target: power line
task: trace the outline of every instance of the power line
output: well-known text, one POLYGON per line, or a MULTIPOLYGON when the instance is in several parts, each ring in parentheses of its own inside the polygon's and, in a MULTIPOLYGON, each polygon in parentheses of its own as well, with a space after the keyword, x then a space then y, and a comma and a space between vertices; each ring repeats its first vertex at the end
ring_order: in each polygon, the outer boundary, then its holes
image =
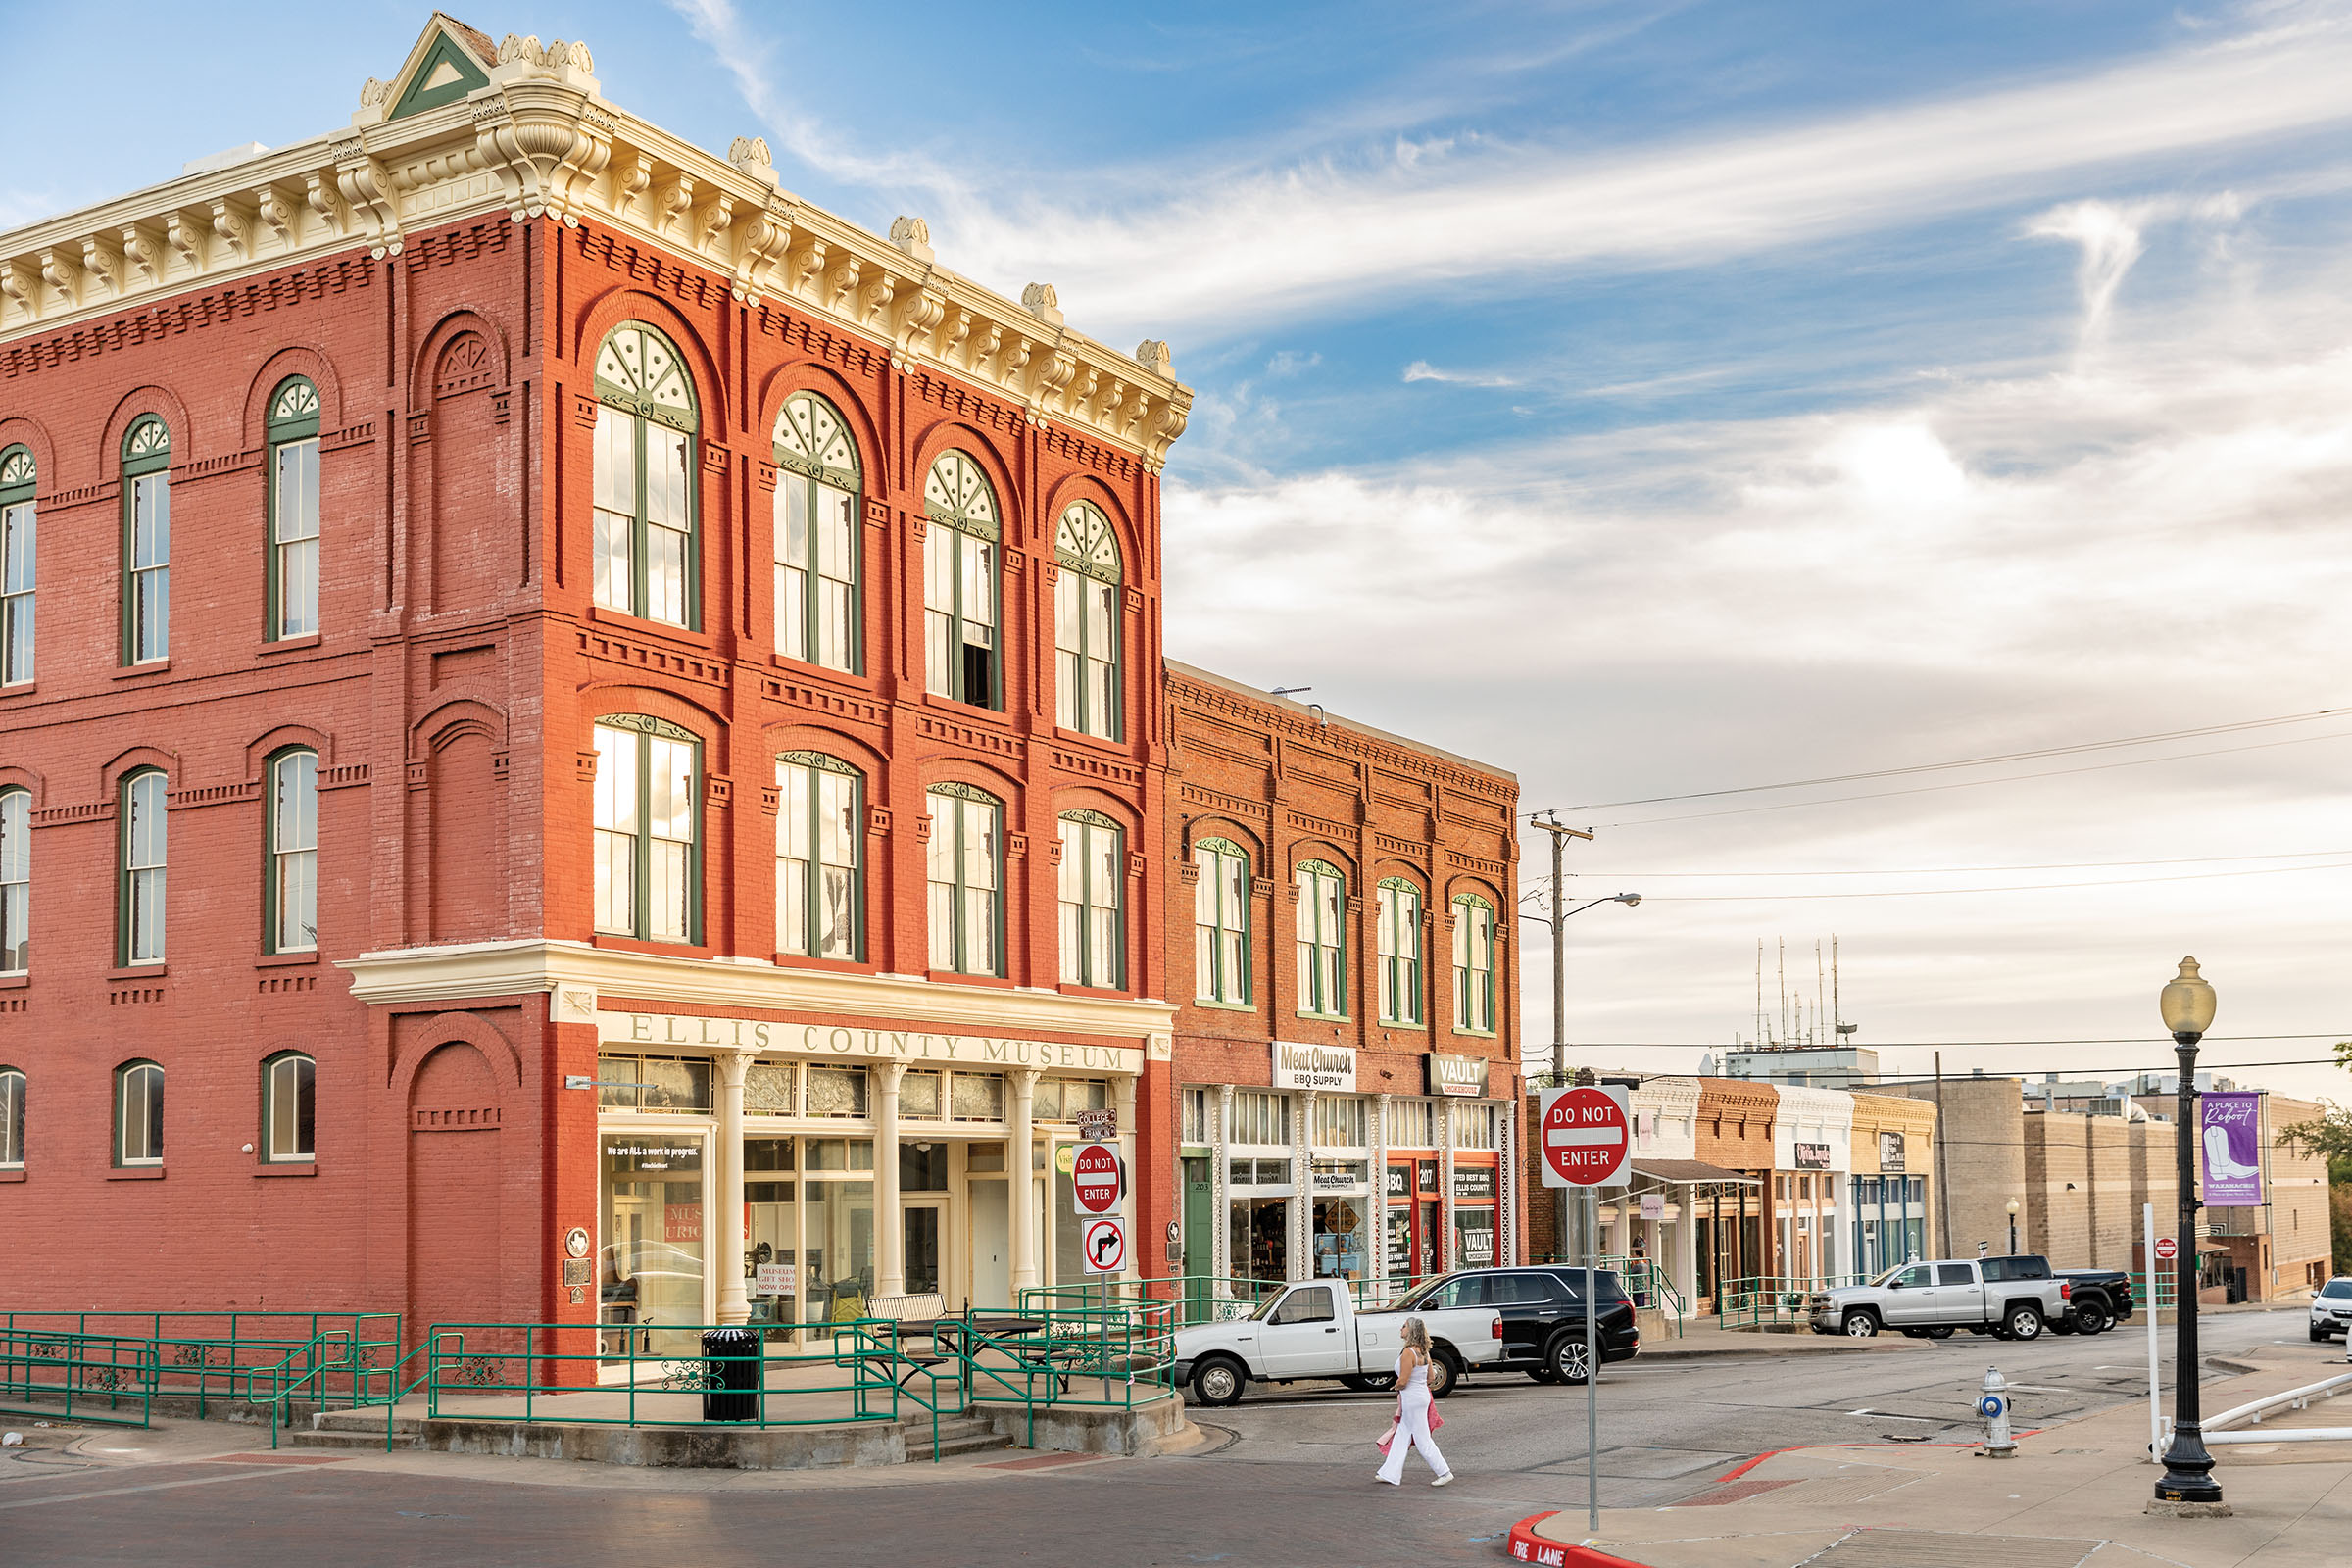
POLYGON ((1966 780, 1895 790, 1729 809, 1599 824, 1601 828, 1628 828, 1706 818, 1847 803, 1999 784, 2183 760, 2305 743, 2347 738, 2352 731, 2278 741, 2068 768, 2054 769, 1988 779, 1966 780))
MULTIPOLYGON (((1978 766, 2251 730, 2337 715, 2345 710, 2324 710, 2278 717, 2204 726, 2141 736, 2022 751, 1948 761, 1846 773, 1772 784, 1736 787, 1675 795, 1592 804, 1555 809, 1578 811, 1685 801, 1875 779, 1963 767, 1978 766)), ((1549 812, 1528 812, 1531 818, 1549 812)))
POLYGON ((2004 885, 1991 887, 1856 891, 1850 892, 1766 893, 1702 895, 1644 895, 1644 902, 1777 902, 1981 895, 1985 894, 2059 891, 2348 869, 2352 869, 2352 859, 2327 864, 2256 868, 2167 876, 2113 879, 2058 884, 2004 885))
MULTIPOLYGON (((2039 1040, 2035 1039, 1847 1042, 1848 1046, 1875 1051, 2109 1045, 2137 1046, 2163 1043, 2156 1036, 2039 1040)), ((1695 1042, 1580 1042, 1574 1048, 1580 1051, 1614 1049, 1691 1049, 1715 1051, 1746 1049, 1727 1046, 1721 1039, 1695 1042)), ((2352 1041, 2352 1027, 2328 1032, 2235 1036, 2206 1035, 2203 1044, 2312 1040, 2352 1041)))
POLYGON ((2352 847, 2338 850, 2092 862, 2056 862, 1968 866, 1797 870, 1655 871, 1588 870, 1578 874, 1588 877, 1629 881, 1640 879, 1788 876, 1793 877, 1854 876, 1985 873, 2052 869, 2100 869, 2352 856, 2352 847))

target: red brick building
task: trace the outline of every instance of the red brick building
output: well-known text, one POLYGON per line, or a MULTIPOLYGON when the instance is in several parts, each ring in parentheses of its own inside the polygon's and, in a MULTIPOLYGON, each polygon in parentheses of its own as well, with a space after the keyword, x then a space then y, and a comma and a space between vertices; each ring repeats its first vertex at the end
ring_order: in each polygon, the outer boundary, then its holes
POLYGON ((1167 684, 1170 799, 1166 831, 1195 918, 1170 925, 1169 971, 1194 983, 1176 1023, 1173 1076, 1180 1096, 1176 1182, 1182 1196, 1182 1271, 1189 1276, 1275 1279, 1324 1275, 1396 1280, 1520 1257, 1516 963, 1507 919, 1516 906, 1514 776, 1171 662, 1167 684))
POLYGON ((1178 1106, 1167 931, 1188 926, 1194 889, 1178 882, 1160 646, 1159 469, 1191 404, 1158 342, 1122 355, 1067 327, 1045 284, 1014 305, 936 264, 919 219, 879 239, 783 192, 758 139, 711 158, 603 100, 584 45, 488 38, 438 14, 389 83, 369 81, 351 127, 0 236, 0 1218, 17 1238, 12 1304, 371 1307, 425 1321, 828 1322, 906 1294, 992 1302, 1079 1273, 1066 1161, 1083 1110, 1115 1110, 1145 1236, 1168 1223, 1178 1106))

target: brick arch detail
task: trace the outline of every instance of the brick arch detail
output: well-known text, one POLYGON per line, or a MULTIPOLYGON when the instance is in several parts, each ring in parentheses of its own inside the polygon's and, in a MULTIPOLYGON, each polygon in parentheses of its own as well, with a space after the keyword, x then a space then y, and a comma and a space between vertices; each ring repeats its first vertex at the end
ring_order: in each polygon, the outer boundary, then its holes
POLYGON ((45 426, 34 416, 23 414, 14 414, 0 417, 0 452, 19 444, 26 447, 32 454, 36 467, 35 502, 44 494, 53 494, 60 488, 54 470, 56 459, 54 443, 45 426))
POLYGON ((1337 865, 1348 875, 1351 884, 1348 890, 1350 898, 1361 897, 1365 890, 1361 883, 1363 872, 1358 857, 1323 838, 1303 837, 1291 841, 1284 853, 1280 868, 1286 879, 1293 873, 1299 862, 1309 859, 1324 859, 1337 865))
POLYGON ((138 745, 127 749, 101 765, 99 776, 101 800, 112 801, 125 776, 134 771, 151 766, 161 768, 166 775, 168 789, 175 789, 179 786, 177 754, 148 745, 138 745))
POLYGON ((521 1054, 502 1032, 474 1013, 447 1012, 432 1017, 415 1030, 416 1042, 405 1050, 393 1065, 389 1083, 397 1091, 404 1105, 412 1099, 418 1072, 433 1054, 452 1044, 462 1044, 477 1052, 485 1061, 503 1103, 508 1086, 519 1090, 522 1083, 521 1054))
POLYGON ((458 340, 471 333, 488 347, 492 388, 510 385, 512 353, 505 334, 488 315, 470 306, 453 309, 438 318, 421 340, 410 368, 409 407, 411 413, 422 413, 438 399, 437 383, 444 357, 458 340))
POLYGON ((316 754, 322 768, 333 765, 333 735, 300 724, 283 724, 272 728, 249 742, 244 749, 247 777, 258 777, 268 758, 278 751, 291 747, 307 748, 316 754))
POLYGON ((270 406, 280 387, 296 376, 311 381, 320 400, 319 428, 323 434, 343 427, 341 379, 322 351, 308 344, 288 346, 270 356, 257 370, 248 387, 239 426, 242 449, 255 452, 265 446, 270 406))
POLYGON ((1262 833, 1227 816, 1195 816, 1186 825, 1183 838, 1184 853, 1187 859, 1201 838, 1224 838, 1239 845, 1251 857, 1253 876, 1268 866, 1266 842, 1262 833))
POLYGON ((890 760, 873 746, 843 729, 797 719, 787 719, 766 726, 760 733, 762 750, 760 760, 771 762, 775 756, 792 751, 814 752, 832 756, 858 767, 868 780, 868 799, 877 803, 882 794, 881 782, 890 769, 890 760))
POLYGON ((506 745, 506 715, 494 706, 471 697, 456 696, 441 702, 413 723, 410 730, 410 755, 414 757, 436 751, 465 734, 479 734, 488 738, 496 748, 506 745))
POLYGON ((1005 548, 1025 548, 1031 529, 1031 508, 1017 481, 1017 455, 1009 455, 999 448, 1000 438, 969 422, 952 417, 941 417, 919 431, 908 446, 908 506, 919 513, 926 478, 933 464, 950 448, 960 449, 981 464, 994 489, 999 506, 1002 542, 1005 548))
POLYGON ((37 771, 14 764, 0 764, 0 792, 22 788, 30 793, 32 809, 39 810, 45 806, 45 777, 37 771))
POLYGON ((1041 558, 1051 561, 1055 558, 1054 533, 1063 513, 1074 503, 1083 500, 1094 504, 1111 523, 1121 555, 1121 587, 1134 590, 1146 574, 1140 533, 1127 504, 1098 476, 1084 471, 1066 474, 1051 486, 1039 510, 1041 558))
POLYGON ((753 406, 759 415, 749 442, 764 462, 772 453, 774 424, 785 401, 804 390, 824 397, 851 421, 858 444, 864 500, 889 502, 896 490, 889 469, 887 449, 877 419, 867 401, 872 395, 823 364, 808 360, 794 360, 773 368, 755 390, 753 406))
POLYGON ((172 440, 170 472, 182 470, 197 455, 191 416, 179 397, 160 385, 148 384, 130 390, 118 401, 103 427, 98 448, 96 469, 101 482, 120 479, 122 472, 122 444, 130 427, 141 416, 154 415, 165 422, 172 440))
POLYGON ((608 333, 624 322, 635 319, 662 331, 688 359, 698 419, 697 442, 733 445, 735 437, 726 375, 699 326, 675 305, 658 295, 622 283, 591 295, 580 304, 567 326, 569 358, 577 368, 579 388, 584 396, 593 396, 594 355, 608 333))

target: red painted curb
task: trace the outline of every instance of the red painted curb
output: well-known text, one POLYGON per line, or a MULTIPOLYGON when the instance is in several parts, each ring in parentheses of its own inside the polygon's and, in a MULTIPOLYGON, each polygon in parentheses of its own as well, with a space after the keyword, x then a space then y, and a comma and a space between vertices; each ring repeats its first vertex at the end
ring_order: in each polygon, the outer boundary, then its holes
POLYGON ((1544 1539, 1535 1534, 1534 1527, 1541 1522, 1554 1516, 1559 1510, 1547 1510, 1520 1520, 1511 1528, 1507 1540, 1507 1554, 1512 1560, 1536 1564, 1543 1568, 1644 1568, 1641 1564, 1585 1546, 1544 1539))

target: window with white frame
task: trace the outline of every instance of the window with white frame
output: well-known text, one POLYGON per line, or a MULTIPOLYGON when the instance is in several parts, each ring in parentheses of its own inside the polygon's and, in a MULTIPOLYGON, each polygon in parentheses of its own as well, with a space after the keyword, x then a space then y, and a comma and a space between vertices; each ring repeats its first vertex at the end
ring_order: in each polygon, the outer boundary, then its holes
POLYGON ((1403 878, 1386 878, 1378 885, 1376 906, 1378 949, 1379 1014, 1382 1022, 1416 1026, 1423 1021, 1422 987, 1422 901, 1419 889, 1403 878))
POLYGON ((861 837, 861 774, 840 760, 814 753, 788 753, 777 758, 777 952, 837 959, 857 959, 862 956, 862 920, 859 850, 861 837))
POLYGON ((0 452, 0 686, 32 681, 35 674, 34 626, 37 520, 35 499, 37 466, 29 450, 18 445, 0 452))
POLYGON ((1360 1097, 1319 1095, 1313 1102, 1313 1147, 1357 1150, 1369 1147, 1369 1101, 1360 1097))
POLYGON ((773 432, 773 455, 778 470, 774 504, 775 635, 779 654, 846 672, 859 668, 858 526, 861 465, 846 420, 831 403, 811 392, 800 392, 785 400, 773 432))
POLYGON ((998 554, 1001 529, 994 491, 979 464, 962 451, 950 450, 934 462, 925 482, 925 623, 926 690, 937 695, 990 709, 1003 709, 998 604, 998 554))
POLYGON ((697 795, 699 787, 698 744, 690 731, 641 714, 608 716, 595 725, 597 768, 594 790, 596 924, 599 931, 656 941, 686 943, 699 940, 697 795))
POLYGON ((0 973, 26 972, 29 958, 30 792, 20 788, 0 791, 0 973))
POLYGON ((1124 985, 1122 892, 1125 869, 1122 831, 1114 820, 1091 809, 1064 812, 1058 823, 1061 857, 1058 872, 1060 977, 1064 983, 1116 990, 1124 985))
POLYGON ((593 598, 599 606, 686 628, 699 625, 694 542, 694 439, 698 418, 691 380, 677 348, 658 330, 633 320, 612 329, 595 360, 594 386, 599 405, 593 440, 593 598))
POLYGON ((0 1067, 0 1168, 21 1168, 24 1162, 26 1079, 24 1071, 11 1067, 0 1067))
POLYGON ((1493 905, 1478 895, 1461 895, 1453 900, 1454 926, 1453 939, 1456 1028, 1465 1032, 1492 1033, 1494 1028, 1494 969, 1495 916, 1493 905))
POLYGON ((124 966, 163 963, 166 956, 167 777, 159 768, 132 773, 122 785, 121 821, 118 960, 124 966))
POLYGON ((1400 1099, 1392 1101, 1388 1108, 1388 1144, 1391 1148, 1413 1149, 1431 1149, 1437 1147, 1433 1102, 1425 1100, 1400 1099))
POLYGON ((164 1153, 164 1068, 151 1061, 133 1061, 116 1069, 115 1125, 116 1130, 115 1164, 122 1166, 161 1165, 164 1153))
POLYGON ((1244 1006, 1250 1001, 1249 930, 1250 864, 1248 853, 1228 839, 1205 838, 1194 844, 1193 860, 1198 876, 1196 887, 1196 995, 1199 1000, 1244 1006))
POLYGON ((1233 1099, 1228 1142, 1235 1145, 1289 1148, 1291 1141, 1288 1095, 1250 1090, 1236 1091, 1233 1099))
POLYGON ((929 837, 926 848, 930 962, 934 970, 985 975, 1003 975, 1006 958, 1002 929, 1003 886, 1002 802, 975 787, 952 782, 933 786, 926 795, 929 811, 929 837))
POLYGON ((1456 1148, 1490 1150, 1497 1148, 1497 1123, 1494 1105, 1484 1103, 1455 1102, 1451 1107, 1456 1148))
POLYGON ((171 534, 171 437, 163 420, 149 415, 134 422, 124 437, 122 459, 124 520, 122 624, 123 663, 132 665, 169 657, 169 592, 171 534))
POLYGON ((1098 508, 1081 500, 1065 510, 1056 528, 1056 717, 1061 727, 1116 741, 1121 735, 1119 669, 1121 572, 1117 542, 1109 521, 1098 508))
POLYGON ((266 590, 268 602, 268 638, 273 641, 310 635, 319 631, 319 397, 313 383, 300 377, 285 382, 272 399, 266 435, 270 452, 270 558, 266 590))
POLYGON ((262 1159, 266 1162, 314 1162, 316 1155, 315 1131, 315 1060, 305 1054, 290 1052, 271 1056, 263 1065, 263 1125, 262 1159))
POLYGON ((1306 860, 1296 866, 1298 1012, 1317 1016, 1345 1016, 1346 1010, 1344 945, 1346 899, 1345 876, 1338 868, 1322 860, 1306 860))
POLYGON ((317 947, 317 756, 305 748, 278 753, 269 763, 270 807, 266 829, 269 875, 265 890, 270 953, 313 952, 317 947))
POLYGON ((1212 1092, 1205 1088, 1186 1088, 1181 1091, 1181 1141, 1188 1144, 1204 1145, 1210 1142, 1212 1092))

